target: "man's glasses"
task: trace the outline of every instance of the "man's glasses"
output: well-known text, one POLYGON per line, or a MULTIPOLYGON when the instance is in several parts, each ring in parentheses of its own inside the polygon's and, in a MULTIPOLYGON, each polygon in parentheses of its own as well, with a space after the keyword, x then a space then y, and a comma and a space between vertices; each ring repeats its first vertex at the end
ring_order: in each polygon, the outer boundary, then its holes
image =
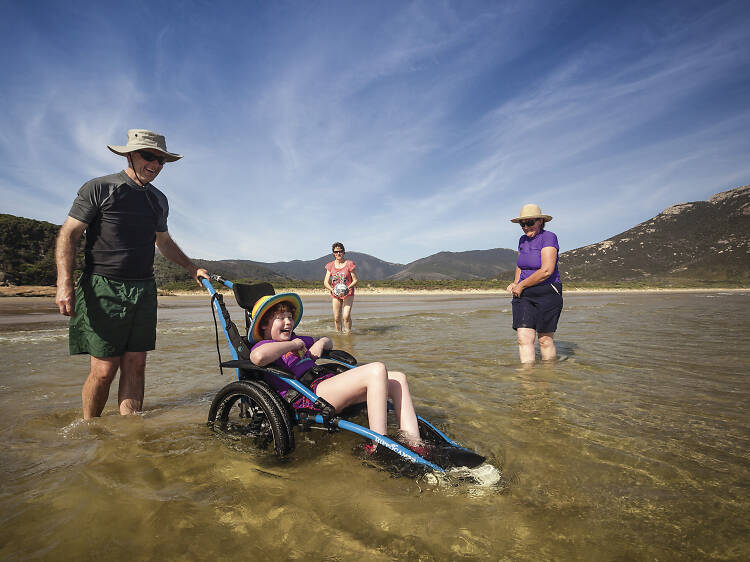
POLYGON ((346 252, 343 250, 335 250, 334 249, 333 254, 337 255, 339 254, 343 254, 346 252))
POLYGON ((523 227, 530 227, 534 225, 540 219, 533 219, 529 220, 523 220, 519 221, 520 226, 523 227))
POLYGON ((141 158, 149 162, 157 161, 161 166, 166 162, 166 158, 152 153, 144 150, 139 150, 135 152, 137 152, 141 158))

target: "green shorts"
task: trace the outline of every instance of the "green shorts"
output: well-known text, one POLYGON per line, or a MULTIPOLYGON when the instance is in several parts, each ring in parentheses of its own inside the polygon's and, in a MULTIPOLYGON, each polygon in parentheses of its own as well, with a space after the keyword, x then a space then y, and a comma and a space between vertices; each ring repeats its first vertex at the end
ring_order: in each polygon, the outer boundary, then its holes
POLYGON ((157 316, 157 293, 155 280, 118 281, 96 274, 83 274, 76 285, 75 316, 71 318, 69 326, 69 344, 70 354, 88 354, 99 358, 120 356, 126 351, 143 352, 155 349, 157 316))

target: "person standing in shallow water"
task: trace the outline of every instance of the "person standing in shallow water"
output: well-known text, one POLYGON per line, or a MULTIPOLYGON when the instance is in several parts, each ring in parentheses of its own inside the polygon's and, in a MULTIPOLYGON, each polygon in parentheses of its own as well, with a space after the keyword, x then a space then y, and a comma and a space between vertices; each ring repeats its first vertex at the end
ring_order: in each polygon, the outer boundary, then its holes
POLYGON ((358 281, 355 271, 357 265, 351 260, 345 260, 345 249, 342 243, 336 241, 332 246, 333 255, 335 259, 325 265, 326 273, 323 281, 324 287, 331 292, 334 323, 337 332, 341 332, 343 323, 343 333, 351 332, 351 313, 354 297, 354 288, 358 281))
POLYGON ((185 268, 200 285, 199 277, 209 277, 209 273, 195 265, 174 242, 167 229, 168 202, 166 196, 150 183, 158 176, 166 162, 173 162, 183 157, 167 151, 164 136, 144 129, 130 129, 126 146, 107 146, 111 151, 126 158, 129 166, 119 173, 93 179, 82 186, 58 235, 56 244, 57 284, 56 302, 61 314, 71 317, 69 324, 69 354, 90 354, 90 371, 82 389, 83 419, 100 416, 107 401, 111 384, 119 370, 118 402, 120 415, 139 413, 143 404, 147 352, 155 348, 157 313, 157 294, 153 268, 155 247, 168 259, 185 268), (76 250, 84 230, 86 235, 84 272, 74 285, 73 273, 76 250))
POLYGON ((553 232, 545 230, 546 223, 552 220, 552 216, 542 214, 540 207, 534 204, 523 205, 520 215, 510 221, 520 224, 524 232, 519 240, 517 265, 514 282, 507 286, 507 291, 512 294, 513 329, 517 331, 520 361, 524 363, 533 363, 535 359, 535 339, 538 339, 542 360, 554 360, 556 356, 554 336, 563 306, 562 287, 558 266, 559 243, 556 236, 553 232))

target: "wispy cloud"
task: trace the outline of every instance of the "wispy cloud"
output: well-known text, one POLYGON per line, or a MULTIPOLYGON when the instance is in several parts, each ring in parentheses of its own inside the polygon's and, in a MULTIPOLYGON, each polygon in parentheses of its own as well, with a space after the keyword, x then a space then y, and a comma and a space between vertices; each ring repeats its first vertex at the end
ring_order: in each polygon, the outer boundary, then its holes
POLYGON ((62 223, 78 187, 87 179, 115 171, 125 163, 106 149, 106 144, 123 144, 128 127, 149 127, 166 133, 170 149, 187 154, 183 161, 167 166, 156 182, 170 197, 170 231, 191 256, 271 261, 319 257, 338 238, 350 248, 402 263, 439 251, 516 246, 518 227, 508 222, 524 203, 534 201, 556 217, 553 224, 565 249, 604 239, 680 201, 699 199, 750 180, 748 79, 750 10, 737 2, 679 7, 670 2, 601 12, 597 3, 488 3, 416 2, 240 5, 210 6, 191 1, 177 17, 162 6, 138 3, 114 12, 100 5, 49 5, 45 18, 31 18, 31 6, 11 6, 1 56, 10 77, 0 88, 7 111, 0 115, 0 192, 6 212, 62 223), (140 23, 135 34, 121 18, 145 10, 157 24, 140 23), (10 57, 11 47, 21 41, 27 47, 10 57))

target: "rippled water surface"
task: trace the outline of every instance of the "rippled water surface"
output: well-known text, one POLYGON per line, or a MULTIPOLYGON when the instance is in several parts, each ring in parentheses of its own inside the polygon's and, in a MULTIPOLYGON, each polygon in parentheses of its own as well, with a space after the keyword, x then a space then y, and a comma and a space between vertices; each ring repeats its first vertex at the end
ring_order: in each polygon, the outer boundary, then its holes
MULTIPOLYGON (((562 361, 525 370, 519 368, 508 299, 504 296, 358 296, 354 309, 354 334, 332 336, 337 347, 353 353, 362 362, 378 360, 407 373, 419 412, 461 443, 484 454, 502 474, 500 483, 484 486, 420 477, 398 477, 363 462, 352 451, 361 439, 346 432, 297 434, 297 448, 286 462, 216 437, 205 425, 211 398, 234 374, 218 375, 214 330, 208 298, 162 298, 157 350, 149 355, 144 415, 123 418, 116 414, 116 383, 103 417, 87 423, 80 420, 80 388, 87 370, 87 357, 68 357, 66 326, 50 299, 0 299, 0 471, 0 558, 5 559, 275 559, 583 559, 597 560, 750 559, 750 292, 655 294, 567 294, 557 340, 562 361)), ((328 300, 307 296, 300 333, 332 335, 328 300)), ((242 314, 228 298, 233 318, 241 324, 242 314)))

